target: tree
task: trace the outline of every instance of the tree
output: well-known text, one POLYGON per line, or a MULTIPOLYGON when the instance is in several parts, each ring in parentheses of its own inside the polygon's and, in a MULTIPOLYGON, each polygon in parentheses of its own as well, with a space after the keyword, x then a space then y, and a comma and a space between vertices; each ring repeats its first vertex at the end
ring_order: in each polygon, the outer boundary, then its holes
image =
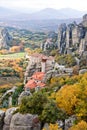
POLYGON ((74 85, 67 85, 63 87, 56 93, 56 100, 58 107, 64 110, 70 115, 76 114, 79 119, 83 119, 83 120, 87 121, 87 117, 86 119, 87 113, 87 77, 84 77, 87 76, 87 75, 84 75, 81 77, 79 78, 81 78, 80 81, 78 79, 79 83, 75 83, 74 85))
POLYGON ((83 121, 81 121, 76 125, 72 126, 69 130, 87 130, 87 122, 86 122, 82 120, 83 121))
POLYGON ((59 118, 59 120, 63 120, 67 117, 66 116, 65 112, 61 110, 61 109, 57 107, 56 103, 52 100, 51 100, 47 103, 45 104, 47 105, 45 105, 41 115, 40 118, 43 122, 54 123, 55 123, 55 120, 56 122, 59 118))
POLYGON ((1 51, 0 49, 0 54, 8 54, 8 50, 4 49, 2 49, 1 51))
POLYGON ((61 130, 63 129, 59 128, 58 124, 51 124, 50 122, 49 128, 46 129, 45 127, 43 130, 49 130, 47 129, 52 130, 61 130))
POLYGON ((48 100, 47 101, 47 96, 46 95, 41 93, 42 92, 37 92, 39 93, 34 93, 33 96, 26 97, 22 99, 22 102, 20 106, 19 112, 21 112, 23 114, 28 113, 41 115, 43 109, 48 100))
POLYGON ((50 123, 54 123, 58 120, 56 119, 63 119, 66 117, 64 116, 65 114, 62 110, 58 108, 55 102, 51 99, 52 100, 48 99, 48 98, 46 94, 47 93, 38 92, 36 93, 34 93, 33 96, 26 97, 22 99, 22 102, 19 109, 19 112, 23 114, 28 113, 34 114, 38 114, 39 118, 43 125, 46 121, 48 123, 52 122, 50 123))
POLYGON ((69 67, 75 66, 76 65, 76 61, 74 57, 75 56, 69 55, 71 54, 67 54, 65 55, 56 55, 55 58, 56 62, 58 62, 60 64, 65 65, 69 67))
POLYGON ((21 46, 14 46, 10 48, 10 52, 15 53, 16 52, 20 52, 21 50, 21 46))

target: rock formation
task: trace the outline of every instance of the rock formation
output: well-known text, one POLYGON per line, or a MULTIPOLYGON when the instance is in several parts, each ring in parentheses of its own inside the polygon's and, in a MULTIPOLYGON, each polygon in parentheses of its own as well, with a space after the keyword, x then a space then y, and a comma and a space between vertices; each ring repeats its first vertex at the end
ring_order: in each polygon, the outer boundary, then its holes
POLYGON ((10 34, 9 34, 7 29, 5 28, 0 28, 0 49, 6 48, 10 48, 9 47, 12 41, 12 38, 10 34))
POLYGON ((81 69, 80 71, 79 69, 79 74, 82 74, 87 73, 87 69, 81 69))
POLYGON ((5 112, 1 110, 0 111, 0 130, 3 130, 4 120, 5 112))
POLYGON ((83 19, 82 23, 84 27, 87 27, 87 15, 86 13, 83 17, 83 19))
MULTIPOLYGON (((10 108, 5 112, 1 110, 0 111, 0 130, 41 130, 41 122, 39 120, 38 115, 33 115, 28 113, 26 114, 15 113, 14 115, 14 112, 18 109, 14 107, 12 108, 10 108)), ((58 125, 60 128, 64 128, 64 130, 68 130, 71 126, 73 126, 74 121, 75 123, 76 117, 77 116, 73 115, 67 119, 65 119, 65 123, 61 120, 57 120, 58 125)), ((44 126, 44 128, 48 128, 48 124, 46 123, 44 126)))
POLYGON ((11 119, 13 115, 13 112, 17 109, 15 108, 11 108, 7 110, 5 114, 4 121, 3 130, 10 130, 10 127, 11 119))
POLYGON ((73 23, 66 26, 66 24, 62 24, 59 26, 58 33, 58 47, 60 51, 60 53, 70 53, 70 51, 73 52, 71 51, 75 51, 77 50, 80 54, 84 52, 85 51, 87 51, 87 14, 83 16, 83 20, 82 23, 81 23, 77 25, 76 22, 73 22, 73 23))
POLYGON ((41 130, 41 125, 39 119, 37 115, 27 114, 21 114, 19 113, 13 114, 17 108, 11 108, 9 109, 5 112, 0 110, 0 130, 32 130, 30 129, 35 130, 41 130))
POLYGON ((66 34, 66 24, 61 24, 58 30, 58 44, 59 42, 58 47, 59 48, 62 53, 64 49, 66 44, 65 42, 66 34))
POLYGON ((19 96, 18 101, 18 105, 22 104, 21 103, 21 101, 23 97, 32 95, 30 91, 23 91, 19 96))
POLYGON ((65 130, 67 130, 71 127, 72 127, 75 121, 76 121, 76 117, 77 116, 73 115, 67 119, 65 119, 65 130))
POLYGON ((14 115, 13 116, 11 120, 10 129, 11 130, 32 130, 30 129, 35 130, 40 130, 40 123, 37 115, 25 114, 23 115, 19 113, 18 113, 14 115))
POLYGON ((57 38, 57 34, 54 32, 50 32, 47 37, 46 41, 41 44, 41 49, 44 51, 55 49, 57 48, 57 42, 56 44, 57 38))

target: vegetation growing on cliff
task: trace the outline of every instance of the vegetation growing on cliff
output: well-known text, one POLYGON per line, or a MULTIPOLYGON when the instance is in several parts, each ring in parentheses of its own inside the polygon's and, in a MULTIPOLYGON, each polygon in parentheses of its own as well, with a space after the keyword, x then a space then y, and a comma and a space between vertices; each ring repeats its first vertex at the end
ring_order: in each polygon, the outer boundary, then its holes
POLYGON ((57 107, 57 103, 56 105, 55 101, 48 99, 48 97, 46 93, 38 92, 39 93, 34 93, 33 96, 26 97, 22 99, 22 102, 19 109, 19 112, 23 114, 28 113, 34 114, 38 114, 39 115, 39 119, 44 123, 46 122, 51 123, 55 123, 57 119, 65 120, 64 119, 66 118, 66 114, 63 112, 65 111, 63 111, 57 107))

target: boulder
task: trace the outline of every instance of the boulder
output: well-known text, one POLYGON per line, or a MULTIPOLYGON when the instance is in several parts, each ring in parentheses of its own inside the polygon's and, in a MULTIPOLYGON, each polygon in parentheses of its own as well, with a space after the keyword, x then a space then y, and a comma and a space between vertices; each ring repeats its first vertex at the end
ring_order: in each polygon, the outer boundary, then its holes
POLYGON ((11 108, 7 110, 5 114, 4 123, 3 130, 9 130, 10 128, 11 119, 13 115, 13 112, 18 108, 11 108))
POLYGON ((4 119, 5 113, 4 111, 0 110, 0 130, 3 130, 4 119))
POLYGON ((43 127, 43 129, 49 130, 49 124, 47 123, 45 123, 43 127))
POLYGON ((32 130, 30 129, 35 130, 40 130, 40 123, 37 115, 25 114, 24 115, 19 113, 15 113, 17 114, 13 115, 12 120, 11 118, 10 130, 32 130))
POLYGON ((79 74, 83 74, 87 72, 87 69, 81 69, 80 71, 79 69, 79 74))
POLYGON ((76 117, 77 116, 73 115, 72 116, 65 120, 65 130, 67 130, 71 127, 73 126, 74 122, 75 120, 76 122, 76 117))

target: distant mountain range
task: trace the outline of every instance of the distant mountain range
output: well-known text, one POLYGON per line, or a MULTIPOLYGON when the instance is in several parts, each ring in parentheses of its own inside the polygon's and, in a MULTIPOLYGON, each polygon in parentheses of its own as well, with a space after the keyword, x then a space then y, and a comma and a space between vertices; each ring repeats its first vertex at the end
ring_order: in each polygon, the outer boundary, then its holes
POLYGON ((2 7, 0 7, 0 18, 4 18, 7 17, 5 18, 10 17, 13 15, 16 15, 17 13, 17 11, 6 8, 2 7))
POLYGON ((22 13, 20 13, 24 11, 23 10, 21 11, 22 10, 18 11, 14 10, 1 7, 0 8, 0 18, 11 20, 16 20, 14 19, 19 20, 42 20, 57 19, 63 19, 76 18, 80 18, 86 13, 87 13, 87 12, 85 12, 84 12, 69 8, 65 8, 57 10, 56 9, 48 8, 38 11, 34 13, 29 14, 31 13, 30 12, 24 13, 26 12, 22 13))
POLYGON ((66 8, 58 10, 50 8, 45 8, 47 9, 44 9, 35 13, 30 14, 28 17, 28 18, 33 19, 63 19, 76 18, 80 18, 87 12, 83 12, 69 8, 66 8))
POLYGON ((82 19, 82 16, 87 13, 87 12, 84 12, 76 10, 70 8, 66 8, 58 10, 50 8, 42 9, 44 10, 37 11, 33 13, 30 13, 33 11, 28 10, 26 14, 25 11, 21 9, 17 11, 18 10, 11 9, 0 7, 0 26, 13 27, 21 29, 27 29, 33 31, 57 31, 58 27, 61 23, 65 23, 68 24, 74 22, 72 21, 77 21, 75 22, 80 23, 82 19))

